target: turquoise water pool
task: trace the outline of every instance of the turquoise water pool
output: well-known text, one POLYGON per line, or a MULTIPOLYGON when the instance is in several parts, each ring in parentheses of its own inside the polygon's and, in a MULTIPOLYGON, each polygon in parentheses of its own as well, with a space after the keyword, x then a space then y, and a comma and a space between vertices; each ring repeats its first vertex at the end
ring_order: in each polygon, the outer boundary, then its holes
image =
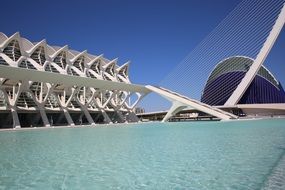
POLYGON ((27 130, 15 131, 0 131, 0 189, 195 189, 199 190, 208 189, 283 189, 284 185, 285 163, 285 119, 277 119, 275 120, 266 120, 222 122, 153 123, 121 126, 64 128, 58 129, 27 130))

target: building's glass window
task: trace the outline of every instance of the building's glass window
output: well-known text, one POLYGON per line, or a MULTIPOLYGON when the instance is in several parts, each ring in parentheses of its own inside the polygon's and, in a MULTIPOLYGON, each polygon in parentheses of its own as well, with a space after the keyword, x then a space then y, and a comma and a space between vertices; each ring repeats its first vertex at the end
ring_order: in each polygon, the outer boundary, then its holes
POLYGON ((68 67, 67 72, 67 74, 74 76, 79 76, 79 75, 75 70, 70 67, 68 67))
POLYGON ((119 72, 119 75, 124 76, 122 77, 127 78, 127 66, 123 67, 119 72))
POLYGON ((4 65, 8 66, 9 65, 0 55, 0 65, 4 65))
POLYGON ((114 77, 114 64, 111 64, 110 66, 106 68, 105 72, 106 72, 112 76, 114 77))
POLYGON ((89 77, 97 79, 97 78, 93 73, 89 71, 88 73, 87 71, 87 77, 89 77))
POLYGON ((55 73, 59 73, 59 72, 53 65, 49 63, 49 64, 46 65, 45 70, 46 71, 55 73))
POLYGON ((107 80, 112 81, 111 78, 106 75, 103 75, 104 80, 107 80))
POLYGON ((73 97, 70 102, 69 106, 67 107, 72 108, 80 108, 80 106, 76 100, 75 97, 73 97))
POLYGON ((30 85, 30 89, 33 93, 34 94, 38 96, 40 95, 41 91, 41 90, 43 83, 37 82, 33 82, 31 86, 30 85))
POLYGON ((30 57, 39 64, 42 65, 45 63, 46 59, 45 54, 44 47, 41 46, 37 48, 30 57))
POLYGON ((46 107, 52 108, 56 108, 60 106, 59 105, 56 97, 54 94, 51 94, 47 99, 45 106, 46 107))
POLYGON ((36 107, 36 105, 33 99, 31 94, 28 92, 22 92, 19 97, 17 101, 17 104, 16 105, 20 107, 24 107, 27 108, 32 107, 36 107))
POLYGON ((20 47, 18 41, 16 40, 12 40, 3 51, 3 53, 5 53, 11 60, 16 61, 21 57, 20 47))
POLYGON ((24 68, 36 70, 37 69, 33 66, 35 65, 32 65, 29 61, 25 60, 21 62, 19 66, 19 67, 24 68))
POLYGON ((8 106, 7 105, 7 103, 5 99, 3 91, 0 90, 0 107, 8 106))
POLYGON ((258 75, 264 78, 274 85, 275 87, 279 89, 279 83, 269 72, 269 71, 262 66, 259 70, 258 73, 258 75))
POLYGON ((119 82, 124 82, 119 76, 118 78, 119 82))
POLYGON ((84 56, 80 56, 74 63, 73 66, 80 70, 82 73, 84 70, 84 56))
POLYGON ((55 63, 62 68, 65 69, 67 63, 66 62, 66 52, 62 51, 64 52, 59 53, 54 59, 53 62, 55 63))
POLYGON ((97 73, 98 74, 100 74, 100 60, 97 60, 91 65, 90 69, 97 73))

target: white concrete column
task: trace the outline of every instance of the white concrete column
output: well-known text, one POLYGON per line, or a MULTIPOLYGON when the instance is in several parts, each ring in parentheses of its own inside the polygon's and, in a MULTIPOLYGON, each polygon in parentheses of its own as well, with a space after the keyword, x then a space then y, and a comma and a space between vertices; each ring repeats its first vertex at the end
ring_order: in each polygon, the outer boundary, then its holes
POLYGON ((91 125, 95 125, 95 123, 92 118, 86 106, 81 106, 81 108, 85 115, 87 119, 89 124, 91 125))
POLYGON ((166 122, 167 121, 173 116, 188 106, 184 106, 186 105, 180 103, 176 101, 175 100, 172 104, 172 106, 163 119, 162 122, 166 122))
POLYGON ((62 107, 62 109, 66 118, 67 122, 68 122, 69 126, 75 126, 75 125, 67 109, 68 108, 62 107))
POLYGON ((45 127, 50 127, 50 124, 46 114, 46 112, 43 106, 38 106, 42 120, 45 127))
POLYGON ((4 89, 2 91, 4 95, 4 97, 7 103, 8 103, 8 107, 10 108, 13 120, 13 128, 21 128, 21 126, 18 115, 17 111, 17 107, 16 104, 19 97, 21 93, 26 86, 26 84, 22 83, 20 83, 17 90, 15 86, 13 86, 12 95, 8 95, 7 91, 4 89))
POLYGON ((103 110, 100 110, 104 118, 105 123, 109 123, 109 124, 113 123, 109 116, 108 115, 105 111, 106 110, 101 109, 103 110))
POLYGON ((84 95, 79 97, 78 94, 75 98, 76 102, 80 105, 81 111, 83 111, 84 114, 87 119, 89 124, 91 125, 95 125, 95 123, 92 118, 88 110, 88 106, 91 102, 95 94, 95 92, 92 92, 92 96, 91 96, 89 101, 86 104, 85 99, 86 97, 87 99, 86 94, 86 89, 85 87, 83 94, 84 95))
POLYGON ((130 122, 138 122, 139 120, 139 119, 133 111, 129 111, 127 118, 127 121, 130 122))
POLYGON ((13 120, 13 128, 17 129, 15 128, 21 128, 21 127, 17 111, 17 107, 15 106, 10 106, 11 111, 13 120))
POLYGON ((43 94, 41 91, 40 96, 41 97, 37 97, 36 94, 35 94, 30 91, 31 94, 34 101, 35 102, 40 113, 41 118, 45 127, 50 127, 50 124, 46 114, 45 107, 44 108, 48 95, 49 97, 50 93, 46 94, 46 96, 44 99, 43 94))
POLYGON ((125 120, 123 114, 120 112, 122 111, 116 110, 115 109, 115 113, 118 117, 121 123, 122 121, 122 123, 125 122, 125 120))

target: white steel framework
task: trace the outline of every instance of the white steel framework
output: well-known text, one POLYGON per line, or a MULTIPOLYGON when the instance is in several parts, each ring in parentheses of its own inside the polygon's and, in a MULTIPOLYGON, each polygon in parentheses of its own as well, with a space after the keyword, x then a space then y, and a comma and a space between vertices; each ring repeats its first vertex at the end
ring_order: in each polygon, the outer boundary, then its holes
MULTIPOLYGON (((7 118, 11 117, 13 127, 18 128, 22 126, 20 115, 23 113, 39 113, 32 117, 23 119, 26 120, 41 120, 44 126, 50 126, 65 118, 69 127, 78 123, 82 124, 84 119, 88 124, 93 125, 99 122, 107 123, 128 122, 135 122, 139 120, 134 113, 133 110, 140 99, 149 91, 137 85, 132 85, 129 79, 128 73, 129 61, 121 66, 117 66, 117 59, 109 60, 103 57, 103 55, 95 56, 87 53, 87 51, 79 52, 73 50, 69 50, 68 46, 61 47, 49 46, 44 39, 37 43, 33 43, 16 33, 10 37, 0 32, 0 109, 1 113, 12 112, 7 118), (132 101, 134 104, 129 104, 129 99, 135 95, 137 99, 132 101), (60 113, 56 119, 54 115, 60 113)), ((5 126, 5 118, 2 118, 1 123, 5 126)))

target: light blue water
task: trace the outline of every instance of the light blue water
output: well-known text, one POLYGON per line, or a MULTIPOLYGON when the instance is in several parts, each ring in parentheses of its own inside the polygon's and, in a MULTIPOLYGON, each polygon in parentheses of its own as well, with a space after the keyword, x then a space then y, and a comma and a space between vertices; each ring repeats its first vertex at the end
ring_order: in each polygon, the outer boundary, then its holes
POLYGON ((230 122, 208 122, 168 123, 164 124, 158 123, 122 126, 71 128, 0 132, 0 189, 195 189, 199 190, 208 189, 258 189, 272 187, 282 187, 281 175, 284 170, 282 163, 285 159, 285 120, 280 118, 275 120, 265 120, 230 122))

